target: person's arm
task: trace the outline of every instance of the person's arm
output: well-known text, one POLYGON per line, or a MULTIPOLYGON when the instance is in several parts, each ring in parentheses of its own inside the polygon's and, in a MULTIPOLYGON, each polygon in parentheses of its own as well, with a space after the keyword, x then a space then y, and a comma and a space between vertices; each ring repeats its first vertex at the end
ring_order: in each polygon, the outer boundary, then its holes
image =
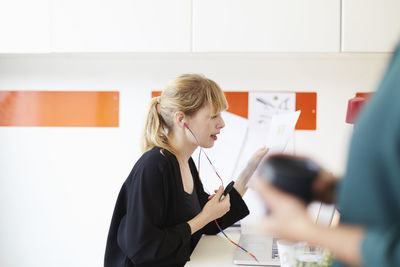
MULTIPOLYGON (((203 234, 213 235, 219 233, 220 231, 215 222, 214 219, 209 220, 211 218, 205 210, 207 205, 220 198, 223 191, 221 186, 220 190, 220 194, 216 194, 211 196, 209 194, 205 193, 202 184, 198 179, 198 193, 200 205, 204 207, 201 213, 194 218, 193 220, 189 221, 189 225, 196 231, 201 229, 203 234)), ((218 217, 217 221, 222 230, 234 224, 237 221, 242 219, 250 213, 247 206, 238 192, 233 188, 229 194, 225 197, 223 201, 227 201, 230 203, 230 207, 228 211, 222 217, 218 217)))
MULTIPOLYGON (((194 180, 195 188, 199 199, 199 203, 203 210, 194 221, 190 222, 193 226, 192 230, 201 229, 202 233, 207 234, 215 234, 219 233, 219 230, 215 223, 213 219, 212 220, 203 212, 206 206, 211 202, 221 198, 214 195, 210 196, 209 194, 205 192, 203 185, 200 179, 195 165, 192 159, 190 159, 189 164, 194 180), (204 217, 208 217, 208 219, 204 219, 204 217), (207 220, 208 222, 204 224, 207 220)), ((226 197, 225 197, 223 201, 227 200, 230 204, 229 211, 221 217, 217 219, 219 226, 224 229, 232 225, 239 220, 240 220, 249 214, 249 211, 246 204, 239 193, 238 193, 234 187, 226 197)), ((222 194, 223 190, 220 188, 222 194)))
POLYGON ((370 228, 366 229, 356 226, 342 224, 335 228, 314 224, 310 220, 307 225, 296 231, 296 235, 287 236, 286 238, 296 241, 305 241, 328 249, 334 256, 338 260, 352 266, 377 267, 375 266, 385 267, 400 266, 400 226, 395 226, 378 229, 370 228))
POLYGON ((258 178, 254 183, 254 188, 264 200, 268 208, 268 214, 261 224, 265 231, 272 233, 280 238, 296 241, 305 241, 329 249, 335 256, 338 260, 351 265, 361 265, 361 246, 364 235, 364 231, 361 227, 340 225, 337 229, 315 224, 308 216, 305 203, 295 197, 285 193, 262 180, 258 178))
POLYGON ((193 234, 204 227, 209 223, 225 215, 229 211, 230 207, 230 198, 228 194, 221 202, 220 200, 224 190, 222 186, 221 186, 213 198, 208 201, 204 206, 201 212, 196 216, 188 222, 191 229, 191 233, 193 234))
MULTIPOLYGON (((225 229, 240 220, 247 216, 249 213, 247 206, 238 192, 233 188, 226 198, 229 197, 230 203, 230 210, 223 216, 217 219, 217 221, 221 229, 225 229)), ((202 228, 203 233, 211 235, 219 233, 220 231, 213 220, 206 225, 202 228)), ((216 197, 214 195, 213 199, 216 197)))
MULTIPOLYGON (((298 240, 303 240, 316 245, 329 249, 336 259, 353 266, 361 266, 361 247, 364 236, 364 232, 363 228, 349 225, 341 225, 335 228, 332 228, 311 223, 309 228, 300 232, 301 236, 298 240)), ((370 265, 374 267, 379 265, 370 265)), ((363 266, 367 266, 364 263, 363 266)))
POLYGON ((239 194, 243 197, 246 192, 248 188, 247 185, 250 179, 253 175, 263 157, 264 157, 269 150, 269 148, 263 147, 255 152, 248 162, 247 165, 242 171, 239 175, 235 182, 234 187, 239 194))

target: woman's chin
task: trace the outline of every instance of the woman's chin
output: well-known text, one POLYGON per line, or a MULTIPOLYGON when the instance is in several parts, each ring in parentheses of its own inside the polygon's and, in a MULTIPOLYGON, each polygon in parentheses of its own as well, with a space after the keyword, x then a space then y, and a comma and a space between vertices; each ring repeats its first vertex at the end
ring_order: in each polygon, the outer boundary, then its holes
POLYGON ((212 148, 214 145, 214 141, 212 141, 212 142, 207 144, 201 147, 206 148, 212 148))

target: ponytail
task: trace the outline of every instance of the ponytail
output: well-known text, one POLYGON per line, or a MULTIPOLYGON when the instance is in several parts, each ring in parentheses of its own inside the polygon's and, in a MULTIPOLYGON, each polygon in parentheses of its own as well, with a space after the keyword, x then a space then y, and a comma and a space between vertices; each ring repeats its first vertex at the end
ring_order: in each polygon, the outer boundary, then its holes
POLYGON ((169 151, 173 153, 173 148, 169 144, 167 135, 168 133, 168 129, 160 113, 160 97, 153 97, 150 102, 147 113, 143 132, 142 137, 142 145, 141 143, 143 153, 151 149, 156 146, 160 147, 169 151))

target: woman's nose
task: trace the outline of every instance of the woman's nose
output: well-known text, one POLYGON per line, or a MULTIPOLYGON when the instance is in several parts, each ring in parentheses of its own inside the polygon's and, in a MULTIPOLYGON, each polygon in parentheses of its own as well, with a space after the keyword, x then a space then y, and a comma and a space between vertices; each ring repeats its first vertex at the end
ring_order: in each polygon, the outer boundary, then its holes
POLYGON ((221 115, 220 117, 220 121, 218 125, 218 128, 221 129, 225 127, 225 123, 221 115))

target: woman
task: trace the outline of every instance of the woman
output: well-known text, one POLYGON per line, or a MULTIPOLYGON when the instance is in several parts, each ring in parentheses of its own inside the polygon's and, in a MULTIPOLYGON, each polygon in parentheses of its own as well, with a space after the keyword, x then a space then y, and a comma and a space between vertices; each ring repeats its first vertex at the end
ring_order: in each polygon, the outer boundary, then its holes
POLYGON ((358 266, 385 267, 400 266, 400 104, 400 46, 398 46, 384 77, 377 91, 363 110, 355 126, 350 148, 345 176, 340 182, 331 175, 324 173, 317 178, 313 185, 313 191, 316 199, 332 202, 337 187, 336 198, 341 212, 341 223, 337 228, 332 228, 316 225, 308 218, 305 205, 301 200, 285 193, 260 179, 256 179, 255 188, 264 199, 270 211, 264 223, 265 229, 283 238, 298 241, 307 241, 329 249, 337 259, 336 266, 358 266))
POLYGON ((185 74, 172 81, 162 93, 161 97, 153 98, 151 101, 143 134, 142 147, 144 153, 135 165, 120 191, 114 212, 108 236, 105 258, 105 267, 132 266, 183 266, 189 259, 191 253, 198 242, 202 234, 215 234, 219 232, 214 220, 224 229, 246 216, 249 212, 242 198, 247 189, 246 184, 260 161, 268 150, 264 148, 256 152, 245 169, 236 181, 234 189, 221 201, 224 187, 220 187, 213 197, 205 193, 196 168, 191 156, 198 145, 205 148, 211 148, 224 125, 220 112, 227 109, 227 102, 223 92, 215 82, 200 75, 185 74))

